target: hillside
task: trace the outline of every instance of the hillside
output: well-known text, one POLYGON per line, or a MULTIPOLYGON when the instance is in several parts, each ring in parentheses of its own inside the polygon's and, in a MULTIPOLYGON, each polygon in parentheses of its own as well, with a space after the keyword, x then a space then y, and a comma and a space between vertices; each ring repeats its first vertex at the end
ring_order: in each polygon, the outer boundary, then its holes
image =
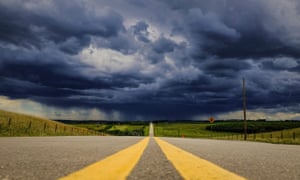
POLYGON ((98 135, 98 133, 94 131, 83 128, 72 126, 73 125, 68 125, 58 122, 43 118, 28 115, 0 110, 0 136, 62 136, 93 135, 98 135))

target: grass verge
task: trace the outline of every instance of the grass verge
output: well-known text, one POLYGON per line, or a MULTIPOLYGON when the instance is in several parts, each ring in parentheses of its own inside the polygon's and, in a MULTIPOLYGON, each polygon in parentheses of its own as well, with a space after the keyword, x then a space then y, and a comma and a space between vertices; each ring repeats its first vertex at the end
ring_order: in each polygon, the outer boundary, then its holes
MULTIPOLYGON (((215 122, 214 124, 210 124, 207 122, 160 122, 154 124, 154 132, 155 136, 166 137, 179 137, 202 138, 216 139, 231 140, 244 140, 244 136, 241 132, 243 125, 241 122, 238 121, 234 122, 230 121, 228 122, 215 122), (222 127, 227 130, 222 132, 219 128, 217 132, 214 127, 222 127), (231 131, 229 127, 233 127, 231 131)), ((247 140, 250 141, 255 141, 272 143, 289 144, 300 144, 300 128, 291 128, 296 126, 294 125, 300 123, 288 121, 284 122, 276 122, 272 121, 270 122, 266 122, 250 122, 251 127, 256 126, 255 128, 257 132, 268 131, 260 133, 249 133, 247 140), (276 131, 271 131, 274 129, 281 129, 276 131)))
POLYGON ((0 109, 0 136, 4 137, 13 136, 62 136, 95 135, 99 135, 99 132, 89 130, 85 128, 77 127, 61 123, 46 119, 23 114, 4 111, 0 109))

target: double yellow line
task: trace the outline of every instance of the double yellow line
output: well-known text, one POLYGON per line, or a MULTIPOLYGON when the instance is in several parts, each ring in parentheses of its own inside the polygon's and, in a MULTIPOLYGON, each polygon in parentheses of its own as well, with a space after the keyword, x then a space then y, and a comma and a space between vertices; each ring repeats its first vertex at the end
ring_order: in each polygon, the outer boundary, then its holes
MULTIPOLYGON (((126 179, 129 175, 138 162, 149 142, 149 136, 136 144, 122 150, 117 153, 102 160, 83 169, 73 173, 61 179, 62 180, 73 180, 90 179, 88 180, 108 179, 117 180, 122 179, 126 179)), ((212 179, 231 180, 240 180, 244 179, 244 178, 231 172, 224 169, 210 162, 200 158, 175 146, 172 145, 158 138, 154 138, 160 147, 167 158, 174 166, 184 179, 201 179, 208 180, 212 179)))
POLYGON ((157 143, 158 143, 164 153, 169 161, 171 161, 174 166, 184 179, 199 179, 208 180, 212 179, 217 180, 239 180, 246 179, 244 178, 224 169, 206 160, 200 158, 175 146, 168 143, 158 138, 155 138, 157 143))
POLYGON ((73 173, 61 179, 62 180, 97 180, 101 179, 114 180, 125 179, 130 173, 135 166, 142 155, 147 145, 148 145, 149 137, 147 137, 137 143, 110 156, 83 169, 73 173))

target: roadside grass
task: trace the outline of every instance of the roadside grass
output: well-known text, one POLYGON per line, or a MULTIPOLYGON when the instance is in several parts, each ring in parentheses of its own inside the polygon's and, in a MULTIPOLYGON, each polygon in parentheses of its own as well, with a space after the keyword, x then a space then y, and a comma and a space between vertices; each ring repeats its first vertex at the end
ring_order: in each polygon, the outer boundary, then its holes
POLYGON ((106 135, 128 136, 148 136, 149 134, 149 123, 147 122, 107 122, 87 123, 82 123, 82 122, 77 124, 75 123, 72 124, 77 127, 81 127, 96 131, 100 133, 102 133, 106 135))
POLYGON ((99 135, 99 132, 89 130, 85 128, 82 128, 69 125, 42 118, 32 116, 18 113, 16 113, 0 110, 0 136, 4 137, 11 136, 62 136, 95 135, 99 135))
MULTIPOLYGON (((295 128, 291 129, 287 129, 279 131, 275 131, 262 133, 257 133, 248 134, 247 140, 251 141, 255 141, 271 143, 278 144, 300 144, 300 128, 295 128)), ((237 140, 243 140, 243 136, 238 136, 241 137, 237 140)), ((229 138, 227 137, 226 137, 227 139, 229 138)))
MULTIPOLYGON (((257 133, 259 134, 254 133, 250 134, 247 134, 247 141, 251 141, 264 142, 276 144, 300 144, 300 128, 297 128, 293 129, 279 131, 275 131, 263 133, 257 133)), ((237 134, 233 135, 234 134, 231 135, 214 137, 214 139, 233 140, 244 140, 244 135, 242 134, 237 134)))
MULTIPOLYGON (((206 122, 162 122, 154 124, 154 132, 155 136, 164 137, 178 137, 201 138, 217 139, 228 140, 244 140, 244 136, 243 133, 233 130, 231 133, 227 128, 227 131, 213 131, 214 126, 222 125, 223 126, 227 124, 235 129, 235 125, 231 126, 236 122, 229 121, 231 122, 224 122, 215 122, 214 124, 210 124, 206 122)), ((278 126, 275 128, 283 129, 278 131, 272 131, 260 133, 249 133, 247 140, 250 141, 254 141, 271 143, 286 144, 300 144, 300 128, 284 129, 285 128, 290 128, 294 126, 286 125, 290 123, 293 124, 293 122, 287 122, 283 123, 277 122, 266 122, 262 123, 258 122, 261 129, 269 129, 265 127, 278 126), (279 127, 281 123, 282 127, 279 127)), ((238 125, 241 122, 237 122, 238 125)), ((241 123, 241 128, 243 127, 241 123)), ((252 122, 252 124, 256 122, 252 122)))

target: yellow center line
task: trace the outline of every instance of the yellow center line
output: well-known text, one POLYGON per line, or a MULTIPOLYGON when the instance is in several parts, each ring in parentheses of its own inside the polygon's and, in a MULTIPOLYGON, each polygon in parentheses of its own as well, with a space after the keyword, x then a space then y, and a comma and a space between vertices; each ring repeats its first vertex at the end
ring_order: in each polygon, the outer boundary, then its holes
POLYGON ((201 179, 208 180, 212 179, 231 180, 242 180, 246 179, 242 177, 224 169, 210 162, 200 158, 175 146, 168 143, 158 138, 154 138, 159 145, 166 156, 168 160, 170 160, 174 166, 184 179, 201 179))
POLYGON ((86 179, 90 180, 109 179, 124 179, 128 176, 139 160, 149 142, 149 137, 148 137, 135 144, 112 155, 100 161, 88 166, 65 177, 61 178, 61 180, 74 180, 78 179, 79 180, 86 179))

